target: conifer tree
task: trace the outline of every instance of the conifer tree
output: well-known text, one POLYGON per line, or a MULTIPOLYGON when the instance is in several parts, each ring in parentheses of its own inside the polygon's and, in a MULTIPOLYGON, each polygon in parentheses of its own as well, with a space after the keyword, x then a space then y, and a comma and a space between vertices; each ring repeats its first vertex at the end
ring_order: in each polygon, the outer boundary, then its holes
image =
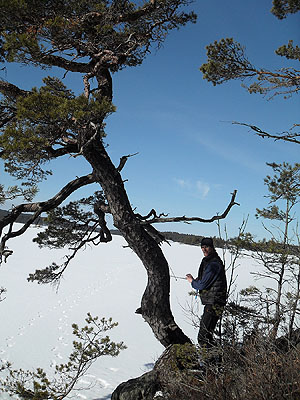
MULTIPOLYGON (((0 80, 0 92, 2 96, 0 106, 0 154, 5 164, 5 170, 22 183, 20 187, 15 189, 17 195, 32 196, 37 189, 38 184, 51 173, 51 163, 62 157, 83 157, 87 162, 91 171, 88 175, 76 177, 79 173, 74 170, 74 180, 59 189, 56 195, 41 202, 26 202, 15 207, 0 220, 0 255, 5 256, 9 240, 24 233, 29 226, 44 212, 48 212, 49 228, 36 239, 41 246, 46 245, 54 248, 67 247, 72 249, 72 255, 61 266, 55 263, 32 274, 29 279, 45 283, 58 281, 71 260, 84 245, 110 241, 111 237, 104 214, 112 214, 114 226, 121 232, 128 244, 141 260, 148 274, 148 283, 141 302, 140 312, 159 341, 165 346, 175 343, 187 343, 189 339, 176 324, 170 309, 169 294, 170 290, 169 267, 159 245, 164 237, 153 227, 154 223, 181 221, 211 222, 225 217, 235 203, 236 192, 233 192, 231 200, 224 212, 207 219, 196 217, 169 217, 152 210, 145 216, 136 213, 131 205, 120 173, 131 155, 121 156, 119 165, 115 166, 109 157, 105 140, 105 119, 114 112, 112 75, 125 68, 140 65, 151 50, 160 47, 169 32, 196 20, 194 12, 184 12, 184 7, 190 4, 190 0, 152 0, 143 2, 124 0, 73 0, 59 1, 29 0, 9 1, 0 3, 0 60, 8 69, 11 62, 50 71, 55 66, 67 74, 74 74, 82 84, 82 93, 77 95, 55 76, 45 76, 43 86, 25 90, 4 79, 0 80), (78 189, 93 183, 99 184, 99 190, 88 198, 80 199, 60 208, 61 204, 78 189), (24 211, 32 215, 20 229, 15 227, 15 221, 24 211)), ((0 194, 2 200, 12 191, 1 187, 0 194)))
POLYGON ((76 340, 73 341, 73 350, 69 356, 68 362, 64 364, 56 364, 53 378, 49 377, 42 368, 38 368, 34 371, 26 371, 22 369, 15 370, 10 363, 4 364, 2 368, 7 372, 6 379, 0 379, 0 392, 5 392, 13 396, 17 395, 20 399, 44 400, 42 399, 61 400, 66 398, 75 390, 81 390, 78 386, 78 381, 86 373, 89 368, 99 357, 108 356, 116 357, 126 347, 123 342, 117 343, 113 342, 106 333, 118 325, 110 319, 99 319, 88 312, 85 327, 79 328, 77 324, 72 324, 73 334, 76 340))
POLYGON ((268 175, 265 179, 265 183, 268 189, 269 206, 262 209, 257 209, 257 217, 272 221, 271 226, 263 225, 272 238, 268 242, 264 240, 255 242, 251 234, 245 235, 245 242, 250 242, 254 251, 251 256, 262 264, 262 270, 254 274, 259 278, 264 278, 264 282, 272 282, 263 291, 254 286, 242 291, 243 296, 255 304, 255 308, 260 311, 259 320, 265 324, 271 337, 275 339, 281 326, 281 332, 291 335, 293 330, 299 323, 297 316, 299 309, 299 264, 297 244, 292 241, 295 235, 295 214, 294 209, 300 200, 300 164, 291 165, 287 163, 278 164, 273 163, 268 164, 273 170, 273 176, 268 175))

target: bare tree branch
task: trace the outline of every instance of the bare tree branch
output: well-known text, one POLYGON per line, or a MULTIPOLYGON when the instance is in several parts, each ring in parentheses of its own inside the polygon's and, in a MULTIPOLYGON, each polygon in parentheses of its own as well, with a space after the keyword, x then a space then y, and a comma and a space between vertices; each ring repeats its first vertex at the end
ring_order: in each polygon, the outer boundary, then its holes
MULTIPOLYGON (((178 222, 190 222, 195 221, 205 223, 210 223, 215 221, 218 220, 226 218, 231 208, 235 205, 239 205, 239 203, 235 202, 236 195, 237 193, 237 189, 233 191, 231 200, 227 207, 223 213, 219 215, 216 215, 208 219, 206 219, 198 217, 188 217, 184 216, 180 217, 171 217, 167 218, 158 216, 157 218, 155 210, 151 210, 151 211, 146 218, 151 216, 154 215, 153 219, 142 221, 141 220, 141 224, 146 224, 144 225, 156 223, 178 222)), ((146 217, 141 217, 144 218, 146 217)))
POLYGON ((117 171, 120 172, 124 167, 129 157, 132 157, 138 154, 138 151, 137 153, 126 155, 128 156, 123 156, 120 158, 120 162, 118 168, 117 166, 117 171))
MULTIPOLYGON (((263 138, 271 138, 275 140, 276 141, 278 140, 282 140, 298 144, 300 144, 300 134, 296 133, 292 133, 284 132, 277 134, 271 134, 260 129, 260 128, 250 124, 233 121, 232 124, 246 126, 253 130, 259 136, 263 138)), ((294 127, 299 125, 300 124, 295 124, 294 127)))

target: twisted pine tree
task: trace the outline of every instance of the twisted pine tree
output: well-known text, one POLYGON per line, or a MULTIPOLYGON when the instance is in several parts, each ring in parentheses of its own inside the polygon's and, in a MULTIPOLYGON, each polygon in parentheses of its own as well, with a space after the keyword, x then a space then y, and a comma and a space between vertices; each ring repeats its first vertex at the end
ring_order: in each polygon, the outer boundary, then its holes
POLYGON ((14 208, 0 220, 0 253, 6 260, 8 253, 7 244, 10 239, 22 234, 44 212, 48 212, 49 228, 36 239, 39 244, 56 248, 69 246, 73 251, 63 265, 53 264, 32 274, 29 279, 45 283, 58 281, 67 266, 78 250, 88 243, 96 244, 112 240, 105 219, 105 213, 112 214, 114 226, 121 232, 131 248, 141 260, 148 274, 148 283, 141 302, 141 313, 152 329, 157 339, 165 346, 174 343, 186 343, 190 340, 175 323, 170 307, 169 298, 170 284, 168 264, 158 243, 164 238, 151 224, 160 222, 189 221, 211 222, 225 217, 235 202, 235 191, 224 212, 209 219, 194 217, 167 217, 152 210, 146 217, 136 214, 132 208, 120 173, 130 155, 121 157, 119 166, 114 166, 108 154, 105 143, 105 119, 115 111, 112 101, 113 96, 112 75, 125 68, 140 65, 151 50, 160 46, 169 32, 197 19, 193 12, 183 12, 183 6, 189 5, 190 0, 158 0, 132 2, 127 0, 7 0, 0 3, 0 61, 8 68, 11 61, 47 71, 56 66, 67 74, 75 74, 82 83, 82 93, 77 95, 60 80, 52 76, 46 76, 42 87, 25 90, 5 80, 0 80, 1 101, 0 106, 0 153, 7 171, 22 182, 20 186, 10 190, 0 187, 0 200, 14 196, 25 196, 29 200, 35 193, 38 183, 51 174, 49 163, 64 157, 83 157, 91 167, 90 174, 76 178, 59 190, 55 196, 42 202, 25 202, 14 208), (93 183, 99 184, 99 191, 87 198, 74 201, 67 206, 60 207, 65 200, 78 189, 93 183), (20 230, 13 224, 23 212, 30 213, 30 217, 20 230))

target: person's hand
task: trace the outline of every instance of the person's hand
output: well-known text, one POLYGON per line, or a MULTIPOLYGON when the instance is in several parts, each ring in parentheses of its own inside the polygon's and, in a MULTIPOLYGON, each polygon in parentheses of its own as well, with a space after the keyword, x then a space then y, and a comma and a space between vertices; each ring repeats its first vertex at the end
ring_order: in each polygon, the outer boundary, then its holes
POLYGON ((193 277, 191 274, 186 274, 186 278, 190 284, 192 282, 194 278, 193 277))

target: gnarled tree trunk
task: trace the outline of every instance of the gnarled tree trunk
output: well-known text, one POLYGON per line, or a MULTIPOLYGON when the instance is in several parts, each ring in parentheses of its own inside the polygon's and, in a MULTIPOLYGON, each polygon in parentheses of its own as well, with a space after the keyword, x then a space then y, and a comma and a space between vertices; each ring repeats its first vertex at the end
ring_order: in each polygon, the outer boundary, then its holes
POLYGON ((111 161, 100 139, 96 138, 87 145, 84 149, 84 156, 93 168, 94 175, 104 191, 114 222, 114 226, 119 229, 128 244, 141 260, 148 274, 148 282, 141 303, 141 313, 143 317, 150 326, 155 336, 165 348, 171 344, 178 343, 182 344, 191 341, 175 323, 170 307, 170 277, 168 264, 159 245, 156 241, 146 230, 133 211, 127 196, 121 176, 118 170, 111 161))

